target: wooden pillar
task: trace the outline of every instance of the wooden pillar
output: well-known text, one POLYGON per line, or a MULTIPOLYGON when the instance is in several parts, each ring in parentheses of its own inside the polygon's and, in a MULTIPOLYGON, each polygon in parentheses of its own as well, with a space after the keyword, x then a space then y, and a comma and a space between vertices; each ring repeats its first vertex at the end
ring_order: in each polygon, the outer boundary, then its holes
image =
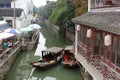
POLYGON ((93 55, 94 49, 94 31, 93 29, 92 36, 92 48, 91 55, 93 55))
POLYGON ((113 35, 112 38, 112 43, 110 47, 110 66, 112 62, 112 55, 113 43, 113 35))
POLYGON ((108 46, 105 46, 104 44, 104 61, 106 61, 106 57, 108 52, 108 46))
POLYGON ((100 34, 100 40, 99 45, 100 43, 99 51, 99 55, 101 55, 102 45, 102 31, 100 34))
POLYGON ((117 43, 116 46, 117 46, 116 50, 115 61, 115 67, 114 67, 116 70, 117 62, 118 51, 119 39, 117 39, 117 43))

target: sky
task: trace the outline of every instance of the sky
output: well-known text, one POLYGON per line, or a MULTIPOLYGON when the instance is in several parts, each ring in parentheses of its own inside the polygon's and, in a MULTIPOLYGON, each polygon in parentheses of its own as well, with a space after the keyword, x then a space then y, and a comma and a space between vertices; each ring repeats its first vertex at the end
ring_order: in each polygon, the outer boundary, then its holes
MULTIPOLYGON (((33 4, 37 7, 43 6, 46 5, 46 0, 33 0, 33 4)), ((56 0, 48 0, 51 1, 58 1, 56 0)))

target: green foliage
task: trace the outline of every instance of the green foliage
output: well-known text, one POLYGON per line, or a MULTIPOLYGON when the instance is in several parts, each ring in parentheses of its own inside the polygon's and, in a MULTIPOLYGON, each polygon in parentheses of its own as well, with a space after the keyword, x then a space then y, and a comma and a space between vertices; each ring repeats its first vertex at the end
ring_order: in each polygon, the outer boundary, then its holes
POLYGON ((88 6, 88 0, 73 0, 73 4, 75 8, 75 11, 74 9, 75 16, 78 16, 83 14, 87 12, 88 8, 87 10, 88 6))
POLYGON ((71 0, 58 0, 58 1, 55 8, 53 9, 52 14, 49 19, 49 21, 50 21, 55 24, 61 26, 65 24, 63 23, 65 23, 69 20, 74 17, 74 8, 71 4, 71 1, 73 0, 69 1, 71 0))
POLYGON ((64 24, 69 21, 76 16, 82 15, 83 14, 87 12, 87 6, 88 0, 57 0, 56 4, 54 1, 54 3, 52 2, 48 3, 45 7, 40 8, 40 15, 44 16, 42 17, 46 19, 47 19, 52 23, 59 26, 60 28, 60 32, 59 30, 60 35, 62 32, 64 35, 65 31, 64 29, 66 28, 62 27, 66 25, 64 24))
POLYGON ((51 2, 47 3, 47 5, 43 7, 44 6, 40 7, 39 14, 41 16, 45 19, 48 19, 51 14, 52 14, 52 10, 55 6, 55 2, 51 2))
POLYGON ((53 9, 52 14, 49 19, 49 21, 55 24, 57 24, 61 23, 61 22, 63 19, 62 15, 63 17, 65 12, 67 9, 65 5, 65 7, 59 6, 61 7, 57 7, 53 9), (62 18, 62 19, 61 20, 61 18, 62 18))

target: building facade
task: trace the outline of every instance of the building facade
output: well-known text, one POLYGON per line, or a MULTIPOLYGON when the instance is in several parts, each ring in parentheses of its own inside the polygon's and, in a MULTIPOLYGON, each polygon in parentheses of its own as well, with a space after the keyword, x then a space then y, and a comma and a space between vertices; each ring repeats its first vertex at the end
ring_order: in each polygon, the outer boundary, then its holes
MULTIPOLYGON (((23 11, 19 19, 21 20, 17 21, 16 20, 16 25, 18 28, 23 27, 24 27, 28 26, 31 22, 32 19, 33 21, 33 15, 34 17, 33 12, 33 4, 32 0, 16 0, 15 3, 15 8, 19 8, 24 10, 23 11), (22 6, 21 7, 21 5, 22 5, 22 6), (20 21, 20 22, 19 23, 19 21, 20 21), (18 23, 18 24, 17 25, 17 23, 18 23)), ((14 1, 12 1, 11 4, 11 8, 14 8, 14 1)))
POLYGON ((27 27, 31 22, 32 19, 33 21, 33 4, 32 0, 15 0, 15 3, 14 0, 0 0, 0 17, 4 19, 3 20, 7 21, 12 28, 20 29, 18 28, 23 27, 27 27))
POLYGON ((71 20, 76 24, 76 35, 75 42, 76 40, 75 49, 75 55, 77 59, 80 63, 82 67, 81 71, 84 76, 85 79, 88 80, 120 80, 120 37, 119 39, 120 35, 120 1, 118 0, 89 0, 88 7, 88 12, 81 16, 79 16, 71 20))

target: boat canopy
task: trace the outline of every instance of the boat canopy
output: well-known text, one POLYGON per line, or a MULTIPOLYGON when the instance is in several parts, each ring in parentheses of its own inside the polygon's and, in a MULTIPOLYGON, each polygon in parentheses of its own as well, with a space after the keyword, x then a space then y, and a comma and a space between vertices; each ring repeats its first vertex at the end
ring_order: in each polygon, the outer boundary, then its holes
POLYGON ((49 48, 45 50, 42 51, 44 52, 50 52, 57 53, 63 50, 63 48, 57 47, 53 47, 49 48))
POLYGON ((74 50, 74 46, 72 45, 70 45, 68 46, 63 50, 74 50))

